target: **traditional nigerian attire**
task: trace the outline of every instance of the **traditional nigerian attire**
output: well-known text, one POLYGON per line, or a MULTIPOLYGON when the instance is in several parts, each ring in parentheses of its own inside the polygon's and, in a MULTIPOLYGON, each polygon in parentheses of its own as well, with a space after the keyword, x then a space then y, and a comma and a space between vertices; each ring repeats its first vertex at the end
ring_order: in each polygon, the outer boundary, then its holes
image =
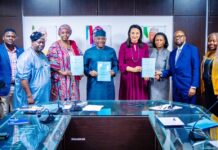
POLYGON ((49 49, 47 56, 50 62, 51 70, 51 81, 52 85, 51 92, 51 99, 54 100, 59 100, 57 99, 64 100, 80 100, 79 86, 80 76, 64 76, 59 74, 56 70, 66 71, 70 71, 70 54, 76 55, 82 55, 82 53, 78 48, 75 42, 76 41, 70 41, 71 49, 64 48, 60 43, 60 41, 55 41, 57 42, 53 43, 49 49))
POLYGON ((46 57, 42 52, 38 54, 31 48, 30 48, 24 52, 19 58, 17 64, 17 72, 15 80, 14 102, 14 108, 18 108, 25 105, 28 105, 27 97, 26 93, 23 88, 21 82, 21 80, 28 80, 31 93, 35 102, 35 104, 41 104, 49 102, 50 96, 50 90, 51 86, 50 77, 50 66, 48 61, 46 57))
MULTIPOLYGON (((215 54, 212 54, 213 56, 208 58, 209 54, 214 53, 209 51, 209 52, 206 53, 206 56, 203 61, 201 67, 201 80, 202 78, 201 87, 202 92, 205 92, 205 99, 206 107, 207 109, 211 107, 217 100, 218 92, 218 59, 216 56, 215 58, 215 54)), ((218 105, 215 105, 211 110, 211 112, 218 116, 218 105)))
MULTIPOLYGON (((169 82, 169 78, 162 78, 159 80, 158 81, 153 78, 151 78, 150 81, 150 99, 153 100, 168 100, 169 98, 169 87, 170 83, 169 82)), ((154 58, 156 59, 155 70, 159 70, 162 71, 168 69, 169 69, 169 64, 168 64, 170 52, 166 49, 157 50, 155 47, 150 54, 150 58, 154 58)))
POLYGON ((130 72, 126 71, 127 66, 133 67, 140 66, 141 66, 142 58, 148 58, 149 56, 148 48, 147 44, 143 43, 143 47, 139 48, 137 43, 136 45, 136 49, 135 51, 132 44, 130 48, 127 47, 126 42, 122 44, 119 51, 119 68, 121 72, 120 86, 119 93, 119 99, 122 100, 145 100, 149 99, 148 86, 148 81, 144 80, 144 78, 142 78, 142 76, 141 72, 133 73, 135 72, 130 72))
POLYGON ((114 49, 107 46, 101 49, 99 49, 95 46, 87 50, 86 51, 84 57, 84 72, 88 79, 87 82, 87 100, 114 100, 115 98, 115 93, 113 77, 111 77, 111 81, 97 81, 97 77, 92 77, 89 73, 94 70, 97 71, 97 64, 99 61, 110 62, 111 62, 111 70, 113 70, 115 74, 118 72, 118 64, 116 54, 114 49))

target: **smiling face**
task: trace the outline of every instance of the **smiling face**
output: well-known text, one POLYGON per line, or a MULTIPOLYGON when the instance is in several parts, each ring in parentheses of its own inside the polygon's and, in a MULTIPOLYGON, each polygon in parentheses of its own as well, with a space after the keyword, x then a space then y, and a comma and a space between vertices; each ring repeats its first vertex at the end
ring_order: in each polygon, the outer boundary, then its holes
POLYGON ((69 38, 71 34, 69 31, 70 30, 68 30, 64 28, 65 29, 62 29, 59 33, 59 35, 62 41, 67 41, 69 38))
POLYGON ((3 40, 6 45, 14 45, 14 43, 16 39, 16 34, 13 32, 10 31, 6 32, 3 36, 3 40))
POLYGON ((164 48, 165 42, 165 40, 163 36, 161 35, 157 35, 155 38, 155 44, 157 49, 161 49, 164 48))
POLYGON ((44 49, 45 45, 45 39, 42 37, 37 40, 32 42, 32 47, 37 53, 42 51, 44 49))
POLYGON ((179 47, 183 45, 184 42, 185 44, 186 38, 185 33, 182 31, 176 31, 174 35, 174 41, 175 45, 179 46, 179 47))
POLYGON ((98 37, 94 37, 94 41, 96 45, 97 48, 103 48, 105 45, 106 41, 106 37, 102 36, 96 36, 98 37))
POLYGON ((140 35, 140 30, 136 28, 132 28, 130 31, 130 38, 132 43, 138 43, 138 41, 140 37, 141 33, 140 35))
POLYGON ((216 35, 215 34, 211 34, 210 36, 209 34, 208 41, 208 49, 210 50, 214 50, 215 51, 217 49, 218 45, 218 40, 216 35))

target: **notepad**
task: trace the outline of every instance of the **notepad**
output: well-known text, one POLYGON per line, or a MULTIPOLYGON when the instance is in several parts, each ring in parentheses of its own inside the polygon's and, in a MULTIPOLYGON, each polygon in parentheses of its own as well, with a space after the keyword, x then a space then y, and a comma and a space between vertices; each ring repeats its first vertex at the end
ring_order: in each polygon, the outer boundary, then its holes
MULTIPOLYGON (((212 120, 206 119, 208 118, 204 118, 201 120, 199 120, 195 126, 195 128, 198 128, 203 130, 206 129, 216 127, 218 126, 218 123, 217 123, 212 120)), ((188 124, 188 126, 194 127, 193 126, 196 122, 196 121, 188 124)))
POLYGON ((100 111, 103 107, 103 105, 88 105, 84 107, 83 110, 84 111, 100 111))
POLYGON ((175 117, 157 117, 157 118, 163 125, 167 127, 178 126, 184 126, 184 123, 179 119, 181 118, 175 117))
POLYGON ((182 107, 178 106, 173 106, 169 104, 165 104, 163 105, 156 106, 152 107, 149 107, 150 110, 157 110, 162 111, 173 110, 182 109, 182 107))
POLYGON ((23 111, 25 113, 36 113, 38 111, 42 111, 44 107, 40 106, 37 106, 33 105, 35 106, 22 107, 17 110, 19 110, 23 111))
POLYGON ((216 147, 218 148, 218 141, 209 141, 210 143, 211 144, 216 147))

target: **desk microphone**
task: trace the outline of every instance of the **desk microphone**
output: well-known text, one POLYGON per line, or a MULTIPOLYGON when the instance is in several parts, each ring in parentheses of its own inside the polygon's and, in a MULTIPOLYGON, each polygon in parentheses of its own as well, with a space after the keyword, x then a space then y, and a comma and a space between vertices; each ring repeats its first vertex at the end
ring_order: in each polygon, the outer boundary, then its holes
POLYGON ((5 87, 5 82, 1 80, 0 81, 0 89, 5 87))
POLYGON ((70 111, 82 111, 82 107, 76 104, 80 101, 76 100, 72 102, 74 102, 74 103, 71 108, 70 111))
POLYGON ((47 109, 44 110, 37 113, 39 114, 37 115, 39 119, 40 122, 46 124, 53 122, 55 118, 52 113, 49 113, 51 112, 47 109), (47 114, 43 114, 43 112, 47 112, 47 114))
POLYGON ((201 116, 194 124, 189 134, 189 137, 194 141, 198 141, 207 139, 206 138, 206 134, 200 129, 197 129, 196 131, 195 127, 198 122, 199 121, 204 117, 205 117, 208 112, 218 103, 218 98, 215 103, 206 111, 206 113, 201 116))

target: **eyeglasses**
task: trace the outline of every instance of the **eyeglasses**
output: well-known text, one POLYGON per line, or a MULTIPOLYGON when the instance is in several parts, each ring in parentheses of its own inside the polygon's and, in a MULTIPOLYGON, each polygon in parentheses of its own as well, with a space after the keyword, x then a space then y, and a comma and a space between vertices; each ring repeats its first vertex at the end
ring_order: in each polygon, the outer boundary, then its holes
POLYGON ((181 38, 185 36, 186 35, 179 35, 175 36, 175 38, 181 38))

